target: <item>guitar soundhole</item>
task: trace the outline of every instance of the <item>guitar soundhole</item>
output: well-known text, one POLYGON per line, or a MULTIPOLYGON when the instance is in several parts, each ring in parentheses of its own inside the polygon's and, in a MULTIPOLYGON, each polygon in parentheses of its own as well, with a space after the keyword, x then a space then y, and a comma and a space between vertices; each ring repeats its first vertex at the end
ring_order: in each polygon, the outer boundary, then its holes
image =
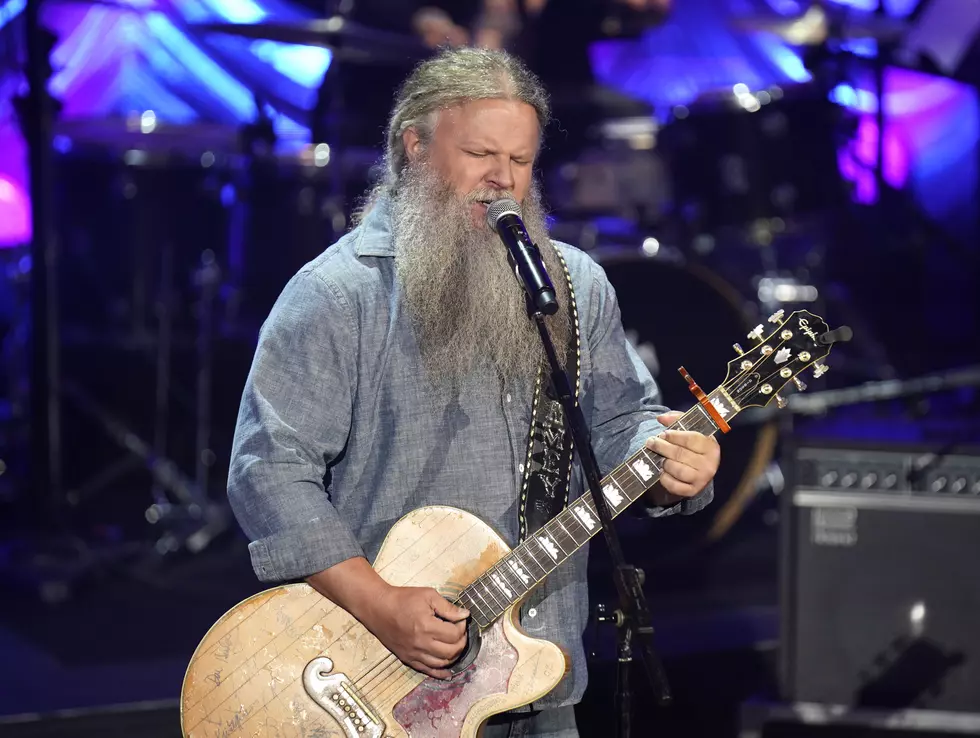
POLYGON ((474 662, 480 650, 481 642, 481 637, 479 628, 471 616, 468 621, 467 630, 467 642, 460 656, 449 668, 454 677, 462 672, 474 662))

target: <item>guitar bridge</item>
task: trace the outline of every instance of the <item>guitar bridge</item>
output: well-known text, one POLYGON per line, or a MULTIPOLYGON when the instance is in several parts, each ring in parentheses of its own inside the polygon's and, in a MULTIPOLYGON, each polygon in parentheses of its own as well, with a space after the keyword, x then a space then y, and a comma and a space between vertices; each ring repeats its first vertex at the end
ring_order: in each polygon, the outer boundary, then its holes
POLYGON ((345 674, 332 674, 333 666, 332 660, 326 657, 320 657, 311 661, 304 670, 303 682, 306 692, 313 700, 342 726, 348 738, 382 738, 386 726, 345 674))

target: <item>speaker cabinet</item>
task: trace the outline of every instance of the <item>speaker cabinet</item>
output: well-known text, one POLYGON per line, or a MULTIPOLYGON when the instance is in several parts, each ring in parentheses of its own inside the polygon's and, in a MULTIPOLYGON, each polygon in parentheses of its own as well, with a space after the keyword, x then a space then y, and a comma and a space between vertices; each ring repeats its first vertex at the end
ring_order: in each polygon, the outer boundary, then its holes
POLYGON ((781 666, 784 697, 790 701, 889 709, 912 708, 980 713, 980 456, 938 456, 928 452, 798 448, 793 483, 784 494, 781 591, 783 619, 781 666))

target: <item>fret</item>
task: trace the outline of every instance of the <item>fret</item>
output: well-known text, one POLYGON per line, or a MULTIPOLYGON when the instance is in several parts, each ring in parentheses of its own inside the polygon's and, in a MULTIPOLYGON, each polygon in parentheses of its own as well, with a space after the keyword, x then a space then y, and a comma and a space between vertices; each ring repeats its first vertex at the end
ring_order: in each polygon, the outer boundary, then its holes
POLYGON ((575 543, 576 549, 585 544, 591 536, 588 528, 578 516, 576 512, 577 508, 573 506, 569 506, 561 515, 563 525, 572 537, 575 543))
MULTIPOLYGON (((521 599, 568 558, 588 542, 603 527, 594 500, 589 493, 571 504, 462 591, 459 600, 476 618, 481 628, 485 628, 509 607, 521 599)), ((665 459, 643 446, 601 481, 601 492, 612 517, 616 517, 654 485, 662 473, 665 459)), ((693 431, 712 436, 718 429, 708 412, 699 402, 672 425, 672 429, 693 431)), ((719 390, 708 397, 723 417, 740 410, 719 390)))
POLYGON ((479 585, 482 579, 478 578, 467 588, 467 591, 471 591, 482 602, 485 607, 484 611, 492 614, 496 612, 495 608, 490 604, 479 590, 479 585))
POLYGON ((659 475, 663 473, 663 462, 665 461, 664 457, 654 454, 644 446, 639 452, 645 457, 648 462, 655 470, 655 475, 659 475))
POLYGON ((516 551, 511 555, 506 558, 507 565, 513 573, 520 581, 526 590, 529 590, 535 582, 527 570, 522 564, 516 551))
POLYGON ((571 553, 577 548, 577 544, 574 538, 563 525, 559 515, 554 518, 545 529, 548 529, 549 536, 558 546, 562 554, 566 556, 571 553), (568 548, 562 544, 560 536, 556 535, 559 529, 570 542, 572 547, 568 548))
POLYGON ((491 582, 492 580, 498 589, 505 597, 507 602, 513 601, 516 597, 513 589, 504 579, 499 569, 496 570, 492 569, 489 571, 491 582))
MULTIPOLYGON (((596 528, 597 532, 601 528, 600 517, 591 494, 587 493, 588 495, 584 504, 588 512, 594 516, 596 521, 596 528)), ((610 510, 613 518, 617 517, 619 513, 614 510, 610 510)))
MULTIPOLYGON (((628 468, 622 468, 618 473, 617 482, 627 498, 627 502, 621 507, 626 508, 642 495, 646 488, 645 484, 637 478, 636 472, 628 468)), ((631 456, 630 462, 634 460, 631 456)))
POLYGON ((713 431, 717 429, 717 427, 714 421, 707 412, 705 408, 699 403, 693 409, 698 413, 698 417, 694 420, 694 424, 698 427, 692 428, 702 433, 706 430, 711 429, 713 431))
POLYGON ((586 528, 576 516, 571 509, 566 509, 559 516, 559 521, 572 539, 575 545, 572 553, 586 543, 590 537, 586 528), (581 534, 581 539, 573 533, 578 530, 581 534))
MULTIPOLYGON (((529 540, 520 547, 527 555, 528 559, 534 563, 537 568, 541 570, 541 574, 535 576, 535 579, 539 580, 544 578, 550 571, 543 566, 531 549, 529 540)), ((524 562, 526 567, 528 565, 524 562)))
POLYGON ((458 601, 464 608, 470 611, 472 617, 476 619, 479 626, 483 628, 488 626, 492 620, 473 599, 467 592, 465 588, 460 594, 458 601), (470 602, 467 604, 466 600, 470 602))
POLYGON ((484 573, 477 581, 478 583, 482 585, 484 592, 488 595, 494 606, 492 609, 495 612, 501 611, 505 608, 500 607, 500 601, 493 591, 490 586, 490 581, 484 573))
POLYGON ((512 555, 508 555, 496 563, 491 570, 496 572, 505 582, 510 589, 514 591, 518 595, 510 597, 513 600, 527 591, 527 585, 522 582, 515 574, 508 564, 512 555))
POLYGON ((569 507, 561 514, 562 524, 572 537, 575 543, 576 550, 587 542, 590 537, 588 530, 581 521, 569 507))

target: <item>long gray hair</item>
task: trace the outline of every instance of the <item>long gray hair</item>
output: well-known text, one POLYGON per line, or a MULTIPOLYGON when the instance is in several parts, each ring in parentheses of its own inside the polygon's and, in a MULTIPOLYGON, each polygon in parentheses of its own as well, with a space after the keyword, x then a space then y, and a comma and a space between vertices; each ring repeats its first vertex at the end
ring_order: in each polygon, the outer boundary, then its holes
POLYGON ((504 51, 465 47, 445 50, 419 64, 401 86, 395 100, 387 127, 383 177, 373 190, 359 213, 360 218, 368 212, 380 196, 396 188, 407 163, 403 134, 409 128, 415 129, 424 144, 430 140, 440 111, 469 101, 483 99, 505 99, 518 100, 532 106, 536 112, 542 134, 549 121, 550 107, 547 93, 539 79, 516 57, 504 51))

